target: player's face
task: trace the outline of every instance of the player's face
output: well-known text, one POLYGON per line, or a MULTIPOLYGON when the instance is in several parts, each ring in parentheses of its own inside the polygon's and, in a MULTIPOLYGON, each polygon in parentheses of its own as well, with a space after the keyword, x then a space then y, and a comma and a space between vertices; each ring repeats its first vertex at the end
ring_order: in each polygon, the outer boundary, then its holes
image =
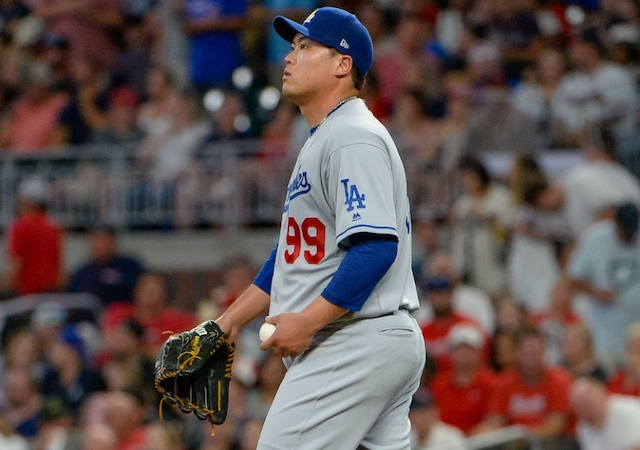
POLYGON ((285 57, 285 67, 282 78, 283 83, 282 88, 283 94, 295 103, 299 104, 315 96, 328 92, 330 82, 334 79, 333 72, 339 61, 338 54, 334 55, 327 47, 297 33, 291 44, 292 51, 285 57))

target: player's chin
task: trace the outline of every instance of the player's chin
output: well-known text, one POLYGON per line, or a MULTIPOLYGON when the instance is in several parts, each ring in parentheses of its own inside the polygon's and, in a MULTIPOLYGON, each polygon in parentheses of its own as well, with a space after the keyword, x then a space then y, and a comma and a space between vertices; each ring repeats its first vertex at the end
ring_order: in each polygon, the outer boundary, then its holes
POLYGON ((287 81, 283 81, 281 91, 284 97, 285 97, 291 100, 295 99, 297 97, 296 92, 296 91, 291 84, 286 82, 287 81))

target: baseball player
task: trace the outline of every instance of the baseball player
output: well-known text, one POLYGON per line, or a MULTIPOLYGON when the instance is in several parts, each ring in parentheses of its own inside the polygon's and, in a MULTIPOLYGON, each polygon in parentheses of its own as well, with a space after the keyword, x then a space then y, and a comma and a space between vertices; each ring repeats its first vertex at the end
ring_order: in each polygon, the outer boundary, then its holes
POLYGON ((373 62, 373 45, 368 32, 355 16, 338 8, 323 7, 310 14, 302 24, 278 15, 273 22, 278 35, 291 43, 291 51, 286 57, 281 92, 298 106, 310 127, 310 135, 300 152, 289 183, 278 244, 251 286, 216 322, 233 340, 242 326, 269 310, 267 321, 277 326, 274 333, 260 345, 263 350, 272 349, 275 355, 282 357, 288 370, 269 411, 260 438, 258 449, 350 450, 361 449, 409 450, 410 423, 408 413, 412 395, 418 387, 426 355, 420 330, 410 312, 419 306, 411 265, 411 224, 404 167, 390 135, 357 95, 373 62))

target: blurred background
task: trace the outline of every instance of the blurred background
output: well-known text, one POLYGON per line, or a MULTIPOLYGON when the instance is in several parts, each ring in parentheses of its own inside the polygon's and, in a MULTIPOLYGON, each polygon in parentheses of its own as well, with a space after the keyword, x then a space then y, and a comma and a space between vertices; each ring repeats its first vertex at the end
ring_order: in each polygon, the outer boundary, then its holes
POLYGON ((284 371, 278 360, 259 350, 257 332, 262 320, 248 326, 239 340, 230 416, 213 439, 206 424, 166 407, 164 426, 159 426, 151 371, 164 331, 179 332, 220 313, 248 286, 275 244, 290 171, 310 129, 295 105, 280 96, 281 74, 289 47, 270 27, 277 13, 301 21, 319 6, 337 6, 355 13, 371 33, 376 57, 361 96, 392 134, 405 164, 413 219, 414 273, 423 305, 415 314, 422 326, 429 358, 421 388, 412 405, 412 450, 466 448, 630 448, 614 442, 588 447, 584 437, 596 429, 584 416, 602 392, 636 398, 640 395, 640 253, 637 222, 640 203, 640 3, 636 0, 263 0, 0 0, 0 227, 3 256, 0 260, 0 443, 1 449, 254 450, 261 425, 284 371), (585 376, 599 380, 586 388, 573 382, 585 376))

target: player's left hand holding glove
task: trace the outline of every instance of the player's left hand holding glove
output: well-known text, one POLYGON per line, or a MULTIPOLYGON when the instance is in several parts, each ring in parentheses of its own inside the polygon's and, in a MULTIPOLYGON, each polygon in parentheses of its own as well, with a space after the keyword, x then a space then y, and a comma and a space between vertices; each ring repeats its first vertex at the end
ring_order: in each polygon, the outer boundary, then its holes
POLYGON ((235 346, 229 341, 216 322, 209 320, 191 330, 170 336, 161 347, 156 360, 154 374, 154 383, 156 388, 163 396, 160 405, 160 416, 162 420, 162 405, 164 401, 172 406, 176 406, 184 413, 193 412, 200 420, 208 420, 212 425, 224 423, 228 409, 229 384, 231 379, 231 371, 235 354, 235 346))

